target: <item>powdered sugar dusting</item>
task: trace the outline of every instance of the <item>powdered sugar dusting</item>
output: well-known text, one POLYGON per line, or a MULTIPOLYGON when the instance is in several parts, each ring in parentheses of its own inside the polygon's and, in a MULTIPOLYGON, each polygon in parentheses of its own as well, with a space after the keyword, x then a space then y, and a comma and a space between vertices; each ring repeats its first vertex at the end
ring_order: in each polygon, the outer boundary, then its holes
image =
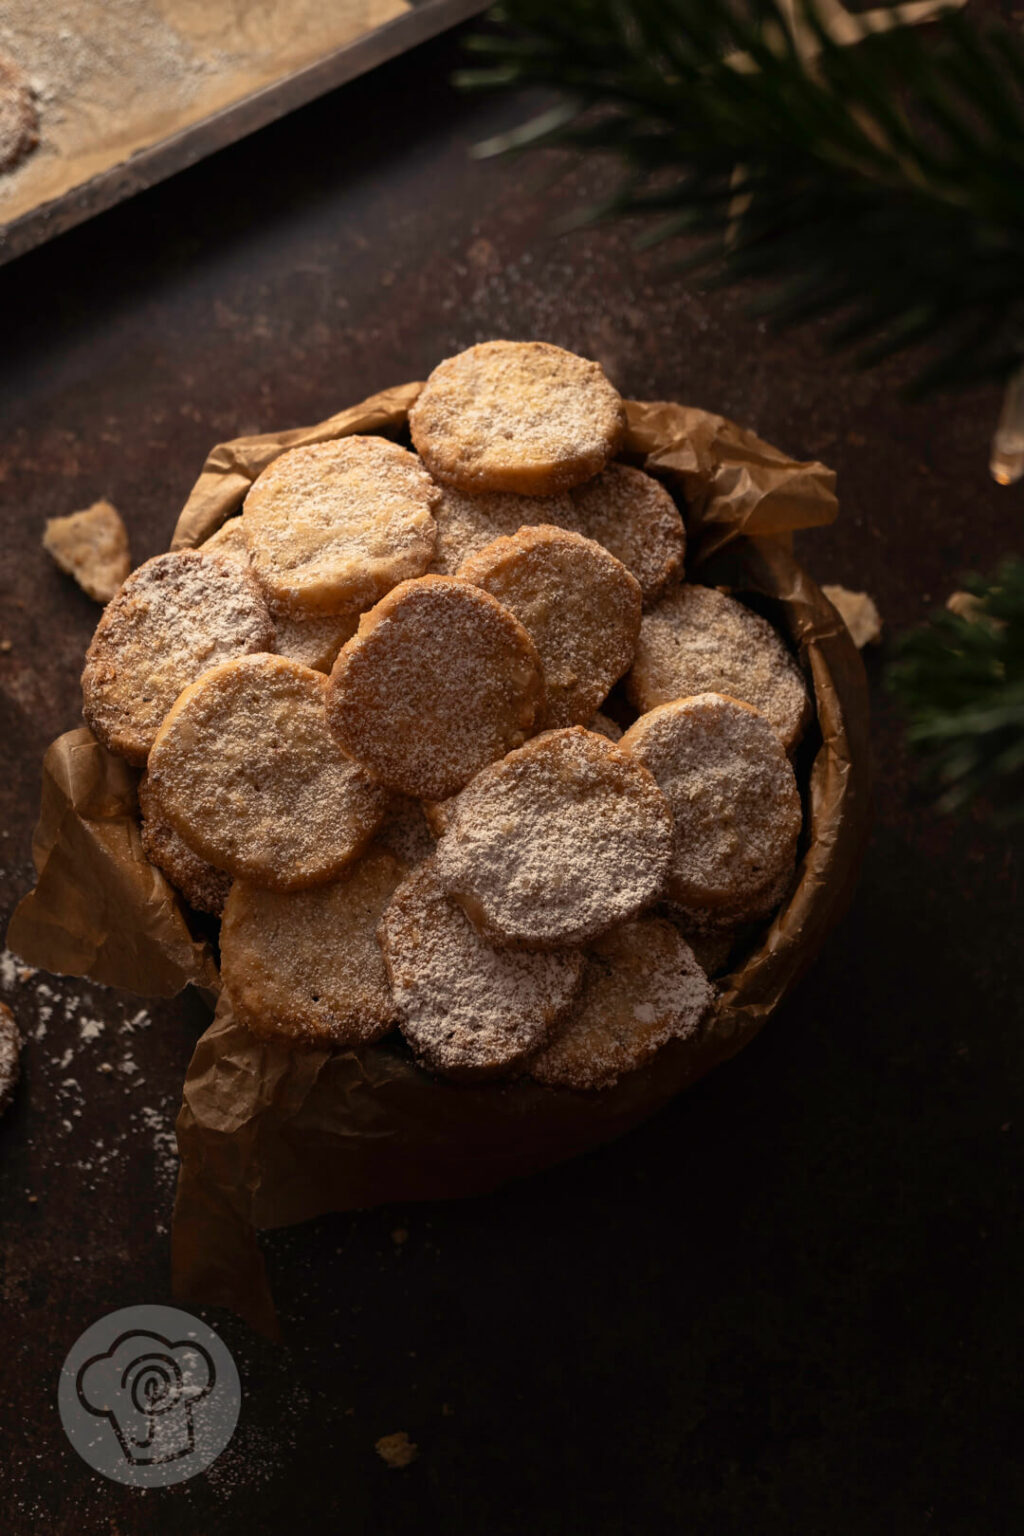
POLYGON ((583 956, 577 951, 541 954, 495 948, 479 935, 460 908, 445 895, 433 862, 428 860, 398 887, 381 925, 381 941, 404 1035, 424 1064, 441 1073, 457 1077, 491 1076, 509 1072, 544 1044, 573 999, 582 976, 583 956))
POLYGON ((767 621, 732 598, 705 586, 687 585, 670 594, 644 616, 636 656, 627 684, 630 698, 641 712, 673 700, 713 691, 736 698, 755 706, 776 730, 788 750, 796 744, 811 710, 802 674, 778 634, 767 621))
POLYGON ((463 560, 499 537, 515 534, 521 527, 541 524, 569 526, 573 515, 573 506, 568 494, 536 497, 497 492, 470 494, 445 485, 434 513, 438 533, 435 557, 430 569, 434 573, 454 575, 463 560))
POLYGON ((628 568, 641 585, 645 606, 655 601, 670 582, 682 577, 686 541, 685 526, 674 501, 667 489, 651 476, 634 467, 622 464, 609 464, 600 475, 571 491, 572 512, 564 525, 601 544, 628 568))
POLYGON ((544 1084, 590 1090, 612 1086, 622 1075, 640 1067, 671 1039, 687 1039, 696 1033, 714 998, 714 991, 692 953, 673 926, 663 918, 649 916, 614 927, 589 947, 582 991, 554 1041, 531 1064, 531 1074, 544 1084))
POLYGON ((666 801, 648 772, 617 746, 579 727, 545 733, 476 776, 455 802, 437 853, 437 869, 444 887, 461 902, 478 926, 497 940, 539 947, 580 943, 633 916, 658 897, 667 874, 672 846, 672 817, 666 801))

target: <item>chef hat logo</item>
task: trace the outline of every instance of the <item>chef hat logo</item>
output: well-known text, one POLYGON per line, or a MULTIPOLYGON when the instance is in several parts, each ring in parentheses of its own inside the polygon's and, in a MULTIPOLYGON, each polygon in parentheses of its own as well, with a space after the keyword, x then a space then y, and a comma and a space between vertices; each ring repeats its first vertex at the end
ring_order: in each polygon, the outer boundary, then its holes
POLYGON ((76 1382, 77 1398, 90 1413, 108 1419, 126 1457, 134 1465, 143 1466, 172 1461, 189 1455, 195 1448, 194 1407, 213 1391, 217 1374, 211 1354, 193 1339, 174 1342, 155 1332, 135 1330, 121 1334, 106 1353, 93 1356, 80 1367, 76 1382))

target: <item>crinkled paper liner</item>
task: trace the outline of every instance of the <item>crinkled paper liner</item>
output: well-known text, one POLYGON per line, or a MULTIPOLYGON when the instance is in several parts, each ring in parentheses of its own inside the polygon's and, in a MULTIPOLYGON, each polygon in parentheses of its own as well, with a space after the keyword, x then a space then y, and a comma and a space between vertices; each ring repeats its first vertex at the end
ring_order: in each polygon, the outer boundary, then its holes
MULTIPOLYGON (((598 1094, 546 1089, 528 1080, 477 1087, 448 1083, 423 1072, 394 1040, 352 1050, 295 1049, 249 1036, 223 996, 188 1068, 177 1131, 182 1160, 173 1229, 173 1290, 183 1302, 229 1306, 262 1331, 276 1336, 277 1321, 256 1233, 317 1216, 387 1202, 469 1196, 537 1171, 622 1134, 752 1038, 806 969, 850 899, 868 829, 868 716, 861 660, 834 609, 789 553, 791 531, 830 522, 836 513, 833 473, 819 463, 799 463, 718 415, 674 404, 631 402, 624 455, 659 476, 686 503, 689 572, 711 560, 698 574, 768 600, 772 615, 793 639, 813 687, 821 739, 805 777, 806 843, 792 895, 739 969, 720 983, 717 1005, 697 1040, 667 1045, 650 1065, 598 1094)), ((37 884, 12 917, 7 942, 24 960, 53 972, 80 975, 148 995, 171 995, 190 983, 215 992, 218 974, 208 945, 194 937, 175 891, 144 857, 137 825, 134 771, 80 729, 59 738, 45 755, 42 809, 34 841, 37 884)), ((383 392, 316 427, 239 440, 214 448, 176 526, 171 548, 198 545, 238 509, 253 478, 285 448, 355 433, 402 435, 419 384, 383 392)))

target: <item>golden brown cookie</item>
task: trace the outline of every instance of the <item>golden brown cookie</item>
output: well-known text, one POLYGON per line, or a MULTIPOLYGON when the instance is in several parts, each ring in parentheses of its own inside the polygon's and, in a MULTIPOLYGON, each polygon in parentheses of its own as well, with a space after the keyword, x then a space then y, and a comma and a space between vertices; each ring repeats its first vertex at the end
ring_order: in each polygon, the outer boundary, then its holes
POLYGON ((587 724, 587 729, 591 732, 602 736, 613 743, 619 742, 623 734, 622 728, 613 720, 600 712, 596 712, 587 724))
POLYGON ((138 765, 144 765, 160 725, 182 690, 208 669, 230 658, 273 648, 274 626, 253 576, 229 561, 188 550, 156 556, 130 575, 104 610, 89 648, 82 679, 84 718, 104 746, 138 765))
POLYGON ((141 840, 148 860, 160 870, 193 908, 219 917, 222 911, 231 885, 231 876, 200 858, 183 840, 165 818, 150 784, 148 773, 144 773, 138 785, 141 840))
POLYGON ((789 751, 797 744, 812 711, 801 671, 778 634, 764 618, 713 588, 688 584, 671 593, 644 616, 634 662, 627 681, 628 696, 642 714, 663 703, 707 692, 720 693, 752 704, 771 723, 789 751))
POLYGON ((378 925, 403 874, 403 866, 386 852, 375 850, 357 860, 335 881, 306 890, 285 892, 267 890, 238 879, 233 885, 225 908, 220 938, 222 981, 237 1017, 255 1034, 318 1045, 347 1046, 362 1044, 385 1035, 398 1020, 376 934, 378 925))
POLYGON ((580 727, 547 732, 480 772, 456 800, 435 856, 443 886, 461 903, 479 930, 495 942, 540 949, 579 944, 636 915, 659 897, 668 871, 673 846, 672 817, 665 799, 648 771, 625 751, 580 727))
POLYGON ((426 861, 399 886, 380 926, 380 938, 402 1031, 419 1060, 433 1071, 456 1078, 494 1077, 513 1073, 549 1039, 577 993, 583 971, 583 953, 572 950, 545 954, 495 948, 477 932, 458 905, 449 899, 438 881, 433 861, 426 861))
MULTIPOLYGON (((685 526, 670 492, 653 477, 631 466, 614 462, 593 479, 571 491, 573 513, 563 524, 602 545, 625 565, 640 583, 645 607, 656 601, 671 582, 682 578, 686 543, 685 526)), ((552 521, 564 522, 561 516, 552 521)))
POLYGON ((714 992, 692 952, 672 924, 663 918, 649 915, 616 926, 589 945, 581 993, 554 1039, 530 1064, 531 1076, 549 1086, 591 1091, 613 1086, 621 1077, 645 1064, 670 1040, 695 1036, 714 998, 714 992))
POLYGON ((100 500, 84 510, 47 520, 42 541, 44 547, 61 569, 70 574, 93 600, 105 605, 113 597, 131 570, 130 550, 127 532, 117 509, 107 500, 100 500))
POLYGON ((0 173, 13 169, 38 143, 38 115, 32 89, 22 70, 7 56, 0 54, 0 173))
POLYGON ((792 868, 802 821, 801 803, 793 770, 777 734, 764 717, 749 705, 711 692, 661 706, 640 718, 622 737, 621 747, 649 769, 671 806, 675 821, 674 849, 667 887, 668 899, 698 920, 707 911, 729 925, 758 917, 781 879, 792 868))
POLYGON ((414 446, 436 480, 466 492, 509 491, 525 495, 547 495, 571 488, 599 472, 618 449, 626 426, 623 402, 597 363, 543 342, 515 342, 498 340, 477 345, 435 367, 408 416, 414 446))
POLYGON ((477 494, 467 494, 446 485, 433 512, 438 532, 434 559, 430 569, 433 573, 455 575, 462 561, 499 537, 515 534, 521 527, 539 525, 572 526, 573 504, 568 494, 536 497, 497 492, 477 494))
POLYGON ((390 789, 419 798, 442 800, 458 791, 477 770, 520 744, 541 721, 545 704, 543 674, 535 646, 520 622, 493 598, 470 583, 450 577, 428 576, 401 584, 361 618, 357 635, 341 650, 329 680, 328 719, 341 747, 390 789))
POLYGON ((511 537, 500 538, 468 558, 457 574, 488 592, 518 618, 532 637, 541 659, 547 693, 546 724, 553 728, 587 723, 616 680, 628 670, 633 658, 641 622, 641 588, 625 566, 598 543, 558 527, 524 527, 511 537))
POLYGON ((265 654, 226 663, 209 671, 181 695, 160 730, 149 759, 150 784, 165 818, 199 855, 238 878, 276 890, 301 889, 334 879, 367 845, 386 814, 388 797, 338 746, 327 726, 324 706, 327 678, 283 657, 265 654))
POLYGON ((274 612, 299 618, 360 613, 398 583, 426 571, 434 555, 436 528, 431 512, 441 493, 416 457, 384 437, 352 436, 285 451, 259 475, 245 498, 242 516, 243 531, 253 568, 274 612))
MULTIPOLYGON (((358 624, 358 614, 326 615, 311 618, 296 618, 286 615, 275 618, 276 639, 275 652, 314 670, 329 672, 342 645, 354 634, 358 624)), ((200 546, 203 554, 214 553, 248 567, 249 558, 240 517, 232 517, 200 546)))

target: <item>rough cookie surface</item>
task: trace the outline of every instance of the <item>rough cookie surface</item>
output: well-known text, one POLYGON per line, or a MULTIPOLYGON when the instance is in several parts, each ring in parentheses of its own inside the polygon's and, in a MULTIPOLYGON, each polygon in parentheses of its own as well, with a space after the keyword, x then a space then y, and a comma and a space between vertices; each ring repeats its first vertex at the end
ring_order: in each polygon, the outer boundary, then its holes
POLYGON ((200 856, 236 877, 277 890, 299 889, 332 880, 367 845, 387 811, 388 796, 339 748, 328 730, 324 707, 327 679, 285 658, 265 654, 227 663, 207 672, 179 698, 160 731, 149 759, 149 779, 165 818, 200 856))
POLYGON ((233 657, 273 648, 274 626, 253 576, 228 561, 189 550, 161 555, 146 562, 127 578, 105 609, 88 650, 82 680, 84 718, 99 740, 110 750, 138 765, 144 765, 160 725, 182 690, 208 669, 233 657))
POLYGON ((542 954, 495 948, 475 930, 460 907, 447 897, 430 860, 408 877, 396 892, 381 924, 380 936, 402 1031, 418 1058, 431 1069, 447 1076, 466 1078, 503 1075, 520 1066, 549 1039, 574 998, 583 973, 583 955, 577 951, 542 954))
POLYGON ((13 169, 38 143, 38 115, 31 87, 23 72, 12 60, 0 53, 0 173, 13 169))
POLYGON ((632 662, 641 623, 641 589, 633 575, 600 544, 558 527, 522 527, 513 537, 499 538, 463 562, 458 574, 488 592, 520 619, 536 645, 543 667, 547 696, 546 724, 553 728, 587 723, 618 678, 626 672, 632 662))
POLYGON ((93 600, 105 604, 110 601, 130 572, 131 562, 128 535, 120 515, 110 501, 100 500, 85 510, 47 520, 42 542, 44 547, 61 569, 70 574, 93 600))
POLYGON ((562 524, 601 544, 627 567, 641 585, 645 607, 656 601, 671 581, 682 577, 686 545, 685 526, 671 494, 655 478, 631 466, 615 463, 571 493, 573 512, 562 524))
POLYGON ((341 747, 391 789, 419 798, 442 800, 458 791, 477 770, 522 742, 541 721, 545 702, 543 674, 535 646, 521 623, 491 596, 467 582, 450 577, 428 576, 402 584, 361 618, 357 634, 340 652, 329 681, 328 718, 341 747))
MULTIPOLYGON (((281 614, 275 619, 276 639, 275 652, 314 670, 329 672, 341 647, 354 634, 358 624, 358 614, 346 615, 326 615, 310 618, 297 618, 281 614)), ((201 547, 201 553, 220 555, 248 568, 249 558, 240 516, 226 521, 201 547)))
POLYGON ((540 949, 578 944, 631 917, 658 898, 667 875, 673 844, 672 816, 667 803, 647 769, 618 747, 581 727, 547 732, 478 774, 454 803, 435 855, 440 881, 465 909, 476 926, 495 942, 540 949))
POLYGON ((543 342, 492 341, 480 344, 443 362, 432 372, 408 417, 414 446, 436 480, 467 492, 510 491, 527 495, 543 495, 566 490, 600 471, 618 449, 625 427, 625 406, 598 364, 543 342))
POLYGON ((795 747, 810 715, 810 705, 801 670, 774 629, 764 618, 713 588, 687 584, 670 594, 644 616, 633 666, 626 684, 630 700, 643 713, 663 703, 714 691, 752 704, 773 726, 788 749, 795 747))
POLYGON ((256 1034, 285 1036, 313 1044, 354 1045, 377 1039, 394 1027, 398 1017, 375 932, 404 871, 400 863, 383 851, 372 851, 346 870, 338 880, 305 891, 275 892, 236 880, 227 901, 221 932, 221 970, 223 983, 238 1018, 256 1034))
POLYGON ((245 498, 242 516, 243 531, 253 568, 274 612, 304 619, 324 614, 353 615, 372 605, 398 582, 425 572, 434 556, 437 529, 430 511, 441 493, 415 455, 382 437, 352 436, 285 451, 259 475, 245 498))
POLYGON ((514 535, 521 527, 540 525, 571 526, 573 504, 568 494, 534 497, 499 492, 468 494, 446 485, 433 512, 438 531, 436 550, 431 569, 433 573, 454 575, 463 561, 500 537, 514 535))
POLYGON ((640 718, 625 734, 620 745, 650 770, 671 806, 675 821, 674 847, 667 889, 670 901, 698 917, 707 908, 732 924, 759 914, 767 895, 792 866, 802 821, 801 804, 793 770, 776 732, 754 708, 733 699, 709 693, 661 706, 640 718))
POLYGON ((617 926, 588 946, 582 991, 554 1040, 530 1065, 531 1076, 548 1085, 590 1091, 611 1086, 622 1076, 642 1066, 669 1040, 694 1036, 713 1001, 714 992, 688 945, 665 918, 647 916, 617 926))
POLYGON ((193 908, 217 916, 221 914, 231 886, 231 876, 200 858, 183 840, 165 818, 150 784, 148 773, 144 773, 138 785, 141 840, 147 857, 167 878, 193 908))

